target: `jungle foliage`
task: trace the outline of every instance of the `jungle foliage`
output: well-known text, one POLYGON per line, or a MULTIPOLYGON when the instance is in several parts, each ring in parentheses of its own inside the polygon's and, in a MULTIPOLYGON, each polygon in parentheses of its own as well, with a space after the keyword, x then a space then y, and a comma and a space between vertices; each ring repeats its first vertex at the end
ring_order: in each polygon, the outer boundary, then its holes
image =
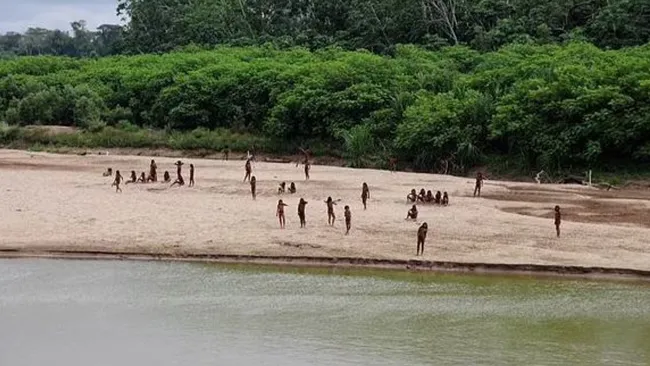
POLYGON ((364 51, 347 51, 333 46, 314 51, 304 48, 281 49, 275 46, 219 47, 210 51, 192 47, 160 55, 117 56, 79 59, 49 56, 23 57, 0 61, 0 119, 11 125, 51 124, 78 126, 92 132, 127 124, 159 130, 204 133, 215 130, 259 136, 289 150, 318 141, 333 144, 354 165, 365 166, 391 155, 413 163, 417 169, 465 171, 487 154, 503 156, 527 169, 540 168, 554 170, 621 162, 650 163, 650 46, 605 51, 589 43, 573 42, 564 45, 513 44, 484 54, 465 46, 443 47, 434 52, 415 45, 396 46, 392 56, 383 56, 364 51))
POLYGON ((511 42, 556 43, 571 40, 586 40, 605 48, 616 48, 644 44, 650 40, 650 0, 366 0, 118 0, 118 12, 130 20, 126 28, 126 47, 134 52, 149 52, 166 51, 192 43, 211 46, 219 44, 242 45, 259 45, 269 41, 278 45, 307 47, 313 49, 334 45, 350 50, 363 48, 377 53, 392 54, 397 44, 417 44, 432 48, 448 45, 467 45, 479 51, 491 51, 511 42))
POLYGON ((365 49, 379 54, 394 54, 398 44, 416 44, 433 50, 444 46, 465 45, 480 51, 493 51, 509 43, 549 44, 577 40, 588 41, 602 48, 613 49, 645 44, 650 40, 650 0, 340 0, 116 0, 117 12, 123 17, 123 24, 102 24, 95 30, 88 29, 83 21, 72 22, 70 31, 30 28, 24 33, 10 32, 0 36, 0 55, 64 55, 76 57, 165 52, 192 44, 210 48, 217 45, 245 46, 262 45, 270 42, 279 47, 301 46, 313 50, 334 45, 347 50, 365 49))

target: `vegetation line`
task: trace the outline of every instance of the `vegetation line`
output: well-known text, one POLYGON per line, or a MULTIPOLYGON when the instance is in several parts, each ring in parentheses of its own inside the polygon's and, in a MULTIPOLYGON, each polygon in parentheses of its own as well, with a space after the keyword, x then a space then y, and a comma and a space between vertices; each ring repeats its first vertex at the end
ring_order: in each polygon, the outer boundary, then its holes
POLYGON ((474 167, 487 164, 531 177, 541 170, 551 174, 581 173, 587 170, 616 171, 624 165, 635 170, 650 170, 650 10, 646 0, 481 0, 318 0, 261 2, 248 0, 117 0, 117 11, 127 23, 123 25, 104 24, 92 31, 84 21, 71 22, 71 32, 30 27, 24 34, 12 32, 0 35, 0 121, 12 126, 39 125, 72 125, 91 133, 67 137, 65 144, 115 146, 159 145, 184 148, 195 143, 216 150, 232 145, 258 146, 269 151, 294 151, 299 147, 341 154, 350 165, 358 167, 381 166, 390 158, 417 170, 464 174, 474 167))
MULTIPOLYGON (((491 157, 500 157, 507 170, 519 170, 529 176, 542 169, 550 173, 617 167, 622 163, 639 166, 650 163, 650 47, 640 47, 617 51, 604 51, 583 42, 561 46, 513 45, 483 55, 460 45, 433 52, 414 46, 398 46, 393 57, 373 55, 366 52, 326 49, 313 52, 303 49, 280 50, 272 47, 220 48, 208 51, 189 51, 155 55, 76 60, 58 57, 28 57, 0 62, 0 117, 10 126, 59 124, 77 126, 90 133, 56 137, 61 144, 141 147, 155 145, 176 148, 209 148, 217 150, 237 145, 244 151, 256 145, 271 151, 294 151, 300 146, 339 152, 354 167, 379 166, 393 156, 418 170, 462 174, 491 157)), ((17 131, 3 127, 5 140, 17 131)))

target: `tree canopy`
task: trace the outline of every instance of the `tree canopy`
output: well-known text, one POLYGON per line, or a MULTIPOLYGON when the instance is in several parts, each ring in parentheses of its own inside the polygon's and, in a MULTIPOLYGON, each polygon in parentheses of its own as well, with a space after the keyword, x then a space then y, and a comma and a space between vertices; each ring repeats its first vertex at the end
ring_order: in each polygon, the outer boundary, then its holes
POLYGON ((257 44, 273 41, 279 44, 304 46, 314 49, 329 45, 335 45, 352 50, 361 48, 381 53, 393 52, 396 44, 417 44, 435 48, 445 45, 468 45, 480 51, 490 51, 512 42, 558 43, 571 39, 587 40, 605 49, 644 44, 650 40, 650 0, 370 0, 119 0, 118 11, 129 19, 126 36, 129 49, 136 52, 166 51, 187 44, 211 45, 222 44, 244 45, 257 44))
POLYGON ((0 119, 12 124, 66 124, 91 129, 124 123, 169 130, 222 129, 267 137, 288 146, 309 140, 336 144, 355 164, 364 165, 368 157, 389 154, 414 162, 419 169, 433 169, 443 161, 454 161, 454 169, 464 171, 486 154, 502 155, 524 167, 552 170, 620 161, 639 163, 650 161, 650 11, 650 0, 135 0, 118 0, 117 12, 123 16, 126 26, 104 25, 91 32, 83 21, 72 22, 70 32, 32 28, 23 34, 8 33, 0 37, 0 54, 9 55, 0 60, 0 119))
POLYGON ((59 30, 50 30, 42 28, 29 28, 25 33, 8 32, 0 36, 0 57, 19 56, 52 55, 79 57, 106 56, 125 52, 123 27, 119 25, 104 24, 99 26, 95 32, 88 29, 84 20, 71 22, 71 32, 59 30))
POLYGON ((443 159, 453 158, 460 170, 468 168, 483 154, 501 154, 529 168, 560 169, 619 161, 650 162, 650 50, 648 46, 612 51, 602 50, 588 43, 576 42, 565 45, 511 45, 494 52, 480 53, 465 46, 444 47, 432 52, 417 46, 397 46, 393 56, 382 56, 363 51, 346 51, 336 47, 313 51, 303 48, 283 50, 274 46, 222 47, 209 51, 194 49, 160 55, 122 56, 78 60, 62 57, 28 57, 0 61, 0 118, 11 124, 68 124, 86 128, 129 121, 140 126, 177 130, 212 129, 220 128, 266 136, 290 146, 307 141, 332 142, 358 158, 389 154, 414 162, 416 168, 432 169, 443 159))
POLYGON ((272 43, 279 47, 303 46, 313 50, 329 46, 337 46, 349 50, 363 49, 382 54, 393 54, 398 44, 415 44, 432 49, 453 45, 465 45, 480 51, 493 51, 509 43, 551 44, 574 40, 588 41, 602 48, 613 49, 645 44, 650 40, 650 0, 369 0, 118 0, 116 11, 124 18, 125 26, 105 24, 92 31, 87 29, 83 21, 71 22, 71 32, 30 27, 24 34, 10 32, 0 36, 0 53, 22 55, 101 56, 122 53, 136 54, 168 51, 192 44, 210 48, 217 45, 245 46, 272 43))

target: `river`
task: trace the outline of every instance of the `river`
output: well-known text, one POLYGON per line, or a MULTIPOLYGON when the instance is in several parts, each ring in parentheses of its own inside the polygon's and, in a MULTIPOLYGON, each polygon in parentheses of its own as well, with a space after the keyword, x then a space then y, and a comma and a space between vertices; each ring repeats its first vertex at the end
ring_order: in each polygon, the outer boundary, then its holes
POLYGON ((308 269, 277 269, 265 267, 153 262, 52 260, 42 259, 0 259, 0 366, 62 366, 271 365, 650 365, 650 285, 637 283, 485 276, 420 274, 396 272, 308 269))

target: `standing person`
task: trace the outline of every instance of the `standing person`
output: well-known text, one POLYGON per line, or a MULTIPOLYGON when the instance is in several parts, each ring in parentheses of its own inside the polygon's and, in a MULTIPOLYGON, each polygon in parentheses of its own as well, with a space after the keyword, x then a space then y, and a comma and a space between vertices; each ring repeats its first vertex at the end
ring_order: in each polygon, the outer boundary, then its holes
POLYGON ((252 176, 250 180, 251 192, 253 200, 257 199, 256 198, 256 177, 254 176, 252 176))
POLYGON ((118 192, 122 192, 121 187, 120 189, 120 184, 123 180, 123 178, 121 175, 119 170, 116 170, 115 175, 115 179, 112 185, 110 186, 115 186, 116 188, 116 193, 118 192))
POLYGON ((246 161, 245 166, 245 172, 244 183, 246 180, 250 180, 251 175, 252 171, 251 162, 252 157, 250 156, 249 156, 246 161))
POLYGON ((227 161, 229 160, 229 156, 230 150, 228 146, 227 144, 222 151, 223 155, 223 159, 227 161))
POLYGON ((330 198, 329 196, 325 202, 327 206, 328 222, 329 225, 334 226, 334 223, 336 218, 333 206, 337 204, 332 200, 331 196, 330 198))
POLYGON ((480 197, 482 185, 483 185, 484 176, 483 175, 481 172, 477 172, 476 177, 475 188, 474 193, 474 197, 476 197, 478 193, 478 198, 479 197, 480 197))
POLYGON ((194 169, 194 165, 192 164, 190 164, 190 174, 189 183, 189 187, 193 187, 195 185, 194 178, 194 174, 195 170, 194 169))
POLYGON ((345 235, 348 235, 351 227, 351 213, 350 209, 348 205, 347 204, 344 208, 344 214, 346 226, 346 231, 345 235))
POLYGON ((311 151, 307 148, 308 149, 299 148, 300 152, 304 155, 303 156, 302 162, 298 161, 296 164, 296 168, 300 163, 304 164, 307 164, 309 161, 309 159, 311 151))
POLYGON ((305 179, 308 180, 310 179, 309 170, 310 172, 310 166, 311 166, 309 161, 307 161, 305 162, 304 171, 305 175, 305 179))
POLYGON ((277 206, 276 215, 279 219, 280 224, 280 228, 283 229, 285 228, 285 218, 284 209, 287 205, 283 203, 284 202, 280 199, 277 206))
POLYGON ((308 202, 301 198, 298 205, 298 214, 300 221, 301 228, 307 227, 306 226, 305 211, 305 207, 308 202))
POLYGON ((366 182, 363 182, 362 187, 362 193, 361 195, 363 206, 365 211, 367 207, 367 199, 371 197, 370 196, 369 188, 366 182))
POLYGON ((423 255, 425 242, 427 234, 428 228, 428 226, 426 222, 419 227, 417 234, 417 251, 416 256, 423 255))
POLYGON ((150 165, 150 170, 148 180, 149 181, 153 182, 157 182, 157 166, 155 162, 156 161, 152 159, 150 165))
POLYGON ((558 238, 560 237, 560 233, 561 217, 560 206, 556 205, 554 209, 555 213, 554 222, 556 229, 556 233, 558 238))
POLYGON ((177 184, 180 186, 183 186, 184 184, 184 180, 182 176, 181 166, 184 164, 179 160, 174 164, 177 166, 177 178, 172 184, 170 187, 172 187, 177 184))
POLYGON ((397 158, 392 157, 388 159, 389 167, 389 169, 391 172, 392 173, 396 172, 397 166, 398 161, 397 158))

